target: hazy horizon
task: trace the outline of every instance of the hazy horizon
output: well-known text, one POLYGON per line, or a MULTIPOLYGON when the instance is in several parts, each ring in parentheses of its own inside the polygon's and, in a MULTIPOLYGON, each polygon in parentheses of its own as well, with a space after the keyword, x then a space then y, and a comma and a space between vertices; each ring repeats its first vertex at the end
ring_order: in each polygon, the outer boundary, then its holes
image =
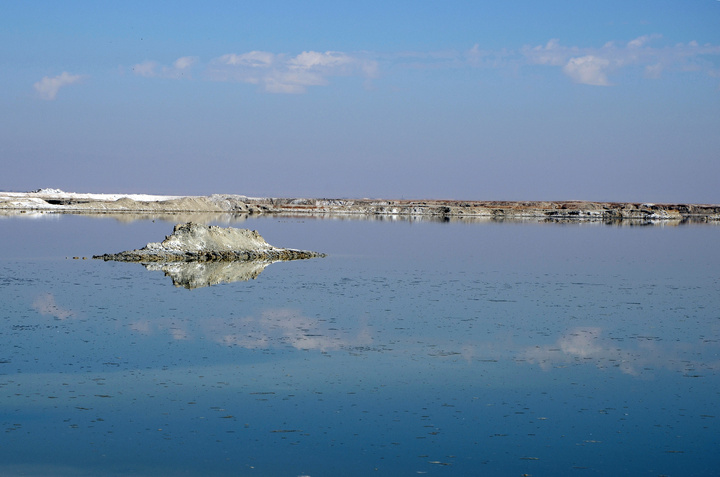
POLYGON ((77 193, 136 193, 182 195, 237 194, 246 196, 472 200, 574 200, 673 203, 720 203, 720 27, 720 0, 581 3, 555 0, 543 3, 451 2, 267 2, 256 6, 231 1, 154 3, 132 1, 121 3, 30 1, 5 5, 0 24, 0 110, 1 190, 20 192, 49 187, 77 193))

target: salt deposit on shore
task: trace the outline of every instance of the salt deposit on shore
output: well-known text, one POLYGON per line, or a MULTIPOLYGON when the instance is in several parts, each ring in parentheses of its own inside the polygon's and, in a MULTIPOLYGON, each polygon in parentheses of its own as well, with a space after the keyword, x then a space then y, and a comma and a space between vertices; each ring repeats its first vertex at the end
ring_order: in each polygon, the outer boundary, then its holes
POLYGON ((24 199, 37 198, 44 199, 48 198, 53 199, 85 200, 104 201, 116 201, 123 198, 127 198, 136 201, 142 201, 155 202, 181 198, 184 196, 153 195, 145 194, 107 194, 66 192, 58 189, 45 188, 36 190, 29 192, 0 192, 0 201, 4 198, 14 198, 20 201, 24 199))

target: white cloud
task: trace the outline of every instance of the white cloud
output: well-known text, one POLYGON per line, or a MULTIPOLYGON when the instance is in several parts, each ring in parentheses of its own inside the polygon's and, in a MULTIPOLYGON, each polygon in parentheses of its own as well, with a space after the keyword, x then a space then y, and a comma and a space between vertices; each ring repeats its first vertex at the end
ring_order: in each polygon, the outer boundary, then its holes
POLYGON ((652 44, 662 36, 655 34, 647 34, 625 42, 607 41, 600 47, 565 46, 557 39, 551 39, 544 44, 516 49, 486 50, 477 44, 465 51, 448 50, 424 52, 410 51, 391 53, 366 52, 354 53, 306 50, 296 55, 257 50, 240 53, 228 53, 201 64, 196 57, 182 56, 167 67, 152 60, 139 63, 132 68, 136 75, 159 78, 176 78, 189 77, 192 70, 200 70, 200 79, 244 83, 256 85, 265 92, 293 94, 304 93, 308 88, 328 85, 333 77, 362 77, 366 84, 379 76, 381 64, 384 70, 401 69, 451 69, 466 68, 509 69, 516 72, 529 65, 555 67, 575 83, 597 86, 608 86, 622 81, 613 81, 613 76, 626 72, 656 79, 671 71, 702 72, 711 76, 720 75, 717 58, 720 54, 720 47, 708 44, 701 45, 696 42, 659 47, 652 44))
POLYGON ((247 53, 237 54, 232 53, 221 56, 210 62, 209 74, 212 79, 219 81, 234 81, 260 85, 266 92, 277 93, 304 93, 309 86, 321 86, 329 84, 329 78, 335 76, 360 76, 367 79, 376 77, 378 72, 378 64, 376 60, 346 53, 331 51, 324 52, 306 51, 290 58, 286 55, 262 51, 252 51, 247 53))
POLYGON ((154 78, 156 77, 176 79, 186 77, 190 77, 190 70, 198 61, 198 57, 187 56, 179 58, 173 62, 172 66, 164 66, 155 61, 147 60, 132 67, 133 72, 139 76, 154 78))
POLYGON ((558 66, 563 66, 567 61, 568 57, 574 53, 577 53, 578 50, 560 46, 558 39, 550 39, 545 46, 527 47, 522 48, 522 52, 531 64, 558 66))
POLYGON ((274 61, 276 56, 272 53, 260 51, 253 51, 243 54, 227 54, 220 57, 217 61, 233 66, 264 67, 270 67, 274 61))
POLYGON ((651 35, 645 35, 632 40, 627 44, 628 48, 639 48, 644 46, 652 40, 661 38, 661 35, 657 34, 653 34, 651 35))
POLYGON ((522 52, 528 64, 561 67, 562 71, 576 83, 600 86, 606 86, 610 84, 607 77, 607 71, 617 63, 609 58, 616 50, 614 43, 609 42, 599 49, 583 49, 576 47, 567 47, 560 45, 559 40, 553 38, 545 45, 533 47, 523 47, 522 52))
POLYGON ((656 79, 660 78, 663 69, 663 65, 659 63, 657 64, 649 65, 645 67, 645 76, 648 78, 656 79))
POLYGON ((293 84, 289 83, 286 81, 282 81, 271 78, 268 78, 263 81, 265 91, 272 93, 297 94, 304 93, 306 90, 305 85, 293 84))
POLYGON ((153 61, 144 61, 144 62, 137 64, 132 67, 133 72, 137 75, 147 77, 153 77, 157 76, 156 71, 158 67, 158 63, 153 61))
POLYGON ((184 70, 189 68, 197 62, 197 57, 186 56, 177 59, 173 64, 174 70, 184 70))
POLYGON ((82 75, 73 75, 67 72, 64 72, 59 75, 54 77, 43 77, 39 82, 34 83, 34 87, 40 97, 41 98, 47 100, 54 100, 60 88, 64 87, 71 84, 76 83, 82 79, 82 75))
POLYGON ((290 60, 289 59, 288 64, 290 68, 307 69, 328 67, 333 68, 353 63, 353 58, 345 54, 337 52, 327 52, 323 53, 311 51, 305 51, 290 60))
POLYGON ((498 68, 505 67, 512 63, 512 60, 517 58, 517 54, 505 49, 497 51, 481 49, 479 44, 475 44, 471 49, 466 51, 463 58, 465 64, 475 67, 498 68))
POLYGON ((697 42, 692 41, 686 45, 680 44, 670 47, 659 48, 651 46, 652 41, 662 38, 659 34, 642 35, 621 45, 613 41, 606 42, 601 48, 581 47, 576 46, 570 47, 561 45, 558 40, 551 40, 545 45, 532 47, 527 46, 520 50, 527 64, 561 67, 562 71, 576 83, 600 86, 610 86, 609 75, 624 68, 638 67, 649 78, 659 78, 662 73, 669 70, 690 71, 703 71, 710 75, 714 67, 707 57, 720 55, 720 47, 711 45, 700 46, 697 42))
POLYGON ((611 65, 610 60, 589 55, 576 58, 571 58, 563 68, 563 72, 578 83, 590 85, 603 86, 608 86, 609 84, 606 73, 607 68, 611 65))

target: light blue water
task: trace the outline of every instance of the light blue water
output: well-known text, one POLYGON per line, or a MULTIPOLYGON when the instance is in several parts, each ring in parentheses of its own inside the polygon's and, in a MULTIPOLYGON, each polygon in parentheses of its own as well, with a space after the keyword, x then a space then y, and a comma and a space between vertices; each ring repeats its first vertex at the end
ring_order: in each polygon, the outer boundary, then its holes
POLYGON ((257 229, 272 245, 328 252, 328 258, 272 264, 257 279, 191 290, 175 287, 163 273, 145 270, 142 265, 67 258, 133 249, 171 233, 173 222, 120 222, 107 218, 54 216, 37 219, 0 219, 0 474, 5 475, 370 475, 718 475, 720 437, 720 253, 720 226, 618 227, 591 225, 457 224, 261 218, 231 225, 257 229))

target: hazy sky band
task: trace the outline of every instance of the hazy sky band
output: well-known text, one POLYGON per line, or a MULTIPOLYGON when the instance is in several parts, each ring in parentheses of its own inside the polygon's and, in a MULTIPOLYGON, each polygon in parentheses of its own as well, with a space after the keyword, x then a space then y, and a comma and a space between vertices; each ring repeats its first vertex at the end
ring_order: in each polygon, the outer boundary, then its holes
POLYGON ((0 57, 3 110, 0 155, 6 170, 0 188, 16 190, 50 186, 81 191, 338 196, 433 197, 480 199, 569 199, 720 202, 714 177, 718 177, 720 98, 720 1, 609 3, 595 6, 558 1, 541 3, 463 2, 429 3, 271 2, 250 6, 229 2, 113 5, 102 2, 33 2, 10 4, 0 22, 0 40, 6 47, 0 57))

